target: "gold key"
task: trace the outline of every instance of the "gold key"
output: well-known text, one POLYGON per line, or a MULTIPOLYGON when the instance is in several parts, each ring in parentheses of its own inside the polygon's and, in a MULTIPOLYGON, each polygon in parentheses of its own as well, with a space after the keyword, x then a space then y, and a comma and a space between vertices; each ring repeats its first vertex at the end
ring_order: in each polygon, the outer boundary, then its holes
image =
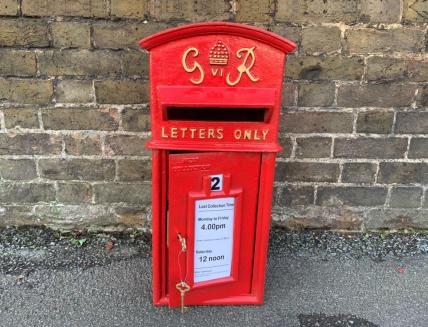
POLYGON ((186 282, 182 281, 176 285, 177 290, 180 292, 181 300, 181 313, 183 314, 187 308, 184 304, 184 301, 186 293, 187 292, 190 290, 190 287, 186 282))

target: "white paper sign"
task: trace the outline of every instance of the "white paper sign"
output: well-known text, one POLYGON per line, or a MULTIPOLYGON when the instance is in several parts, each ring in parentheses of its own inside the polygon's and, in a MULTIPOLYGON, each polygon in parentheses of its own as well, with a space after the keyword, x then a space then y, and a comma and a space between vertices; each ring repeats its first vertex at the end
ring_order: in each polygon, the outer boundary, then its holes
POLYGON ((208 281, 220 278, 229 277, 231 273, 233 242, 234 216, 235 202, 235 197, 228 197, 224 198, 220 198, 199 200, 195 201, 195 235, 194 258, 194 283, 208 281))

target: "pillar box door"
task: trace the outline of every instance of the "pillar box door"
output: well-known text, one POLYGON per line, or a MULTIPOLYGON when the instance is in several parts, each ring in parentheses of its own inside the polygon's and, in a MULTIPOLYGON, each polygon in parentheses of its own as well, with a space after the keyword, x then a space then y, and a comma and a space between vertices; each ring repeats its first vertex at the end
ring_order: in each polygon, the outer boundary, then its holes
MULTIPOLYGON (((168 211, 169 229, 169 270, 168 275, 169 289, 174 289, 177 282, 185 277, 191 289, 186 296, 186 304, 223 303, 224 299, 233 296, 236 301, 241 294, 250 294, 251 284, 258 196, 261 153, 217 152, 195 152, 197 153, 171 154, 169 158, 169 173, 168 192, 169 206, 168 211), (178 232, 187 236, 187 255, 180 255, 181 244, 176 241, 178 232)), ((170 295, 170 305, 180 305, 180 294, 173 291, 170 295)))
POLYGON ((182 297, 181 286, 185 285, 184 304, 189 305, 239 304, 259 304, 263 302, 265 268, 269 235, 270 215, 276 153, 280 150, 277 140, 284 68, 286 54, 295 48, 294 43, 264 30, 244 25, 218 22, 187 25, 162 32, 144 39, 139 44, 150 52, 151 114, 152 138, 147 145, 152 150, 153 252, 153 302, 158 305, 180 306, 182 297))

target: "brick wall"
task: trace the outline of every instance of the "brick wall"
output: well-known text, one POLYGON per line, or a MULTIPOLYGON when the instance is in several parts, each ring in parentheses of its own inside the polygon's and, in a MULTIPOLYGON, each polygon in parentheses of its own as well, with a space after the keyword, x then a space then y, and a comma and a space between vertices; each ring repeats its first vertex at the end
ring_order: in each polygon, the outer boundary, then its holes
POLYGON ((147 55, 138 49, 137 40, 168 27, 196 21, 223 20, 253 24, 273 31, 299 43, 298 51, 288 59, 280 139, 284 149, 277 162, 273 219, 278 224, 294 228, 308 227, 358 230, 392 228, 428 228, 428 56, 427 51, 428 1, 422 0, 196 0, 0 0, 0 224, 43 224, 56 227, 93 227, 106 229, 150 226, 150 153, 143 148, 149 135, 148 78, 147 55))

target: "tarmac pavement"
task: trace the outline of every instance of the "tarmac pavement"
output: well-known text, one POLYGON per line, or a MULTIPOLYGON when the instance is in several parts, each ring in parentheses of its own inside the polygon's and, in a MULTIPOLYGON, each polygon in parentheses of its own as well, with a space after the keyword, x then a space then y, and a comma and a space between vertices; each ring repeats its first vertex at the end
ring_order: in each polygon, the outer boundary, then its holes
POLYGON ((22 236, 20 230, 3 232, 12 237, 0 237, 0 327, 53 326, 283 326, 297 327, 316 326, 320 327, 339 326, 428 327, 428 238, 424 236, 342 236, 332 233, 311 233, 301 234, 276 230, 272 232, 267 272, 265 304, 261 306, 192 307, 183 315, 177 310, 153 306, 151 302, 151 260, 149 243, 147 236, 121 239, 105 235, 78 237, 86 240, 82 247, 77 247, 74 236, 59 237, 50 231, 43 231, 36 235, 22 236), (111 238, 115 246, 109 251, 107 243, 111 238))

